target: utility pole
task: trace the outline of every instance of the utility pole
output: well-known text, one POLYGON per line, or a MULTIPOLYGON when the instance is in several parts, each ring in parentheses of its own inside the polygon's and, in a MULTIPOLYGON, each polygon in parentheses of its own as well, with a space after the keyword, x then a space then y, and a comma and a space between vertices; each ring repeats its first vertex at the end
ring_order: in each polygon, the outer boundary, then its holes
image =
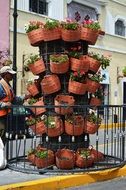
MULTIPOLYGON (((16 72, 17 70, 17 16, 18 18, 17 9, 17 0, 14 0, 14 6, 13 19, 14 23, 13 21, 13 68, 16 72)), ((13 88, 15 95, 16 93, 17 79, 17 74, 15 74, 13 80, 13 88)))

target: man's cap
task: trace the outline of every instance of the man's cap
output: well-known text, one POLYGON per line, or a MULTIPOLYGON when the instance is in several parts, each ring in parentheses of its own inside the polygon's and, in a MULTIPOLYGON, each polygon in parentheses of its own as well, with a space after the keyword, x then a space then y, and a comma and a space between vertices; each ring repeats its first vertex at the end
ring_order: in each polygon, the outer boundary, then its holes
POLYGON ((16 70, 15 72, 10 66, 3 66, 0 70, 0 74, 1 74, 5 73, 16 74, 16 70))

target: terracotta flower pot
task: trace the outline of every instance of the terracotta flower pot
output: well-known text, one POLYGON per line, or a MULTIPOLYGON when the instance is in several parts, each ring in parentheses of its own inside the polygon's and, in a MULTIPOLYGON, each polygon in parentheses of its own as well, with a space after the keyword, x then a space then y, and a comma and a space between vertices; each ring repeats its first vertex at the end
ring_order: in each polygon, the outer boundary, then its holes
POLYGON ((104 154, 101 152, 97 150, 95 150, 91 145, 90 151, 92 159, 93 157, 94 162, 103 161, 104 159, 104 154))
POLYGON ((37 96, 35 95, 39 94, 39 91, 35 83, 31 83, 33 84, 28 84, 27 87, 28 92, 33 96, 37 96))
POLYGON ((85 40, 86 41, 90 44, 93 45, 95 45, 96 42, 99 34, 99 31, 90 29, 88 28, 81 27, 81 40, 85 40))
POLYGON ((55 155, 56 155, 56 166, 60 169, 70 169, 74 168, 75 162, 75 154, 72 150, 66 149, 61 149, 57 151, 55 155))
POLYGON ((90 154, 90 151, 87 149, 88 150, 81 148, 77 150, 76 155, 76 166, 80 168, 84 168, 91 167, 93 165, 94 161, 90 154), (89 152, 89 156, 82 156, 81 153, 82 151, 89 152))
POLYGON ((43 158, 36 157, 35 161, 35 165, 36 165, 38 169, 43 168, 50 166, 54 164, 54 155, 53 151, 49 150, 48 151, 47 149, 48 153, 47 157, 43 158))
POLYGON ((46 132, 46 128, 44 122, 42 121, 35 124, 36 125, 29 126, 30 130, 31 128, 32 130, 35 134, 36 135, 41 135, 45 133, 46 132))
POLYGON ((43 96, 41 99, 40 97, 40 100, 33 104, 31 105, 35 107, 31 108, 32 112, 36 115, 39 115, 45 112, 46 112, 46 108, 42 106, 44 106, 43 96), (35 106, 41 106, 43 107, 38 107, 38 108, 35 106))
POLYGON ((32 154, 28 154, 27 158, 29 162, 31 162, 32 165, 35 165, 35 160, 36 158, 34 153, 30 153, 32 154))
POLYGON ((43 40, 43 29, 39 29, 41 28, 34 30, 30 31, 32 32, 27 33, 27 35, 31 45, 34 46, 36 46, 40 44, 43 40))
POLYGON ((42 90, 44 94, 51 94, 56 92, 60 90, 61 88, 60 80, 59 79, 57 75, 46 75, 42 81, 41 84, 42 90))
POLYGON ((45 66, 43 60, 39 60, 34 63, 33 64, 29 64, 29 66, 28 66, 31 72, 35 75, 39 74, 45 71, 45 66))
POLYGON ((76 115, 78 116, 74 116, 73 119, 72 123, 68 120, 70 119, 66 120, 65 121, 65 132, 69 135, 79 136, 79 135, 83 134, 84 126, 84 120, 82 116, 80 115, 76 115))
POLYGON ((74 30, 70 30, 62 29, 61 32, 62 38, 64 41, 73 42, 71 41, 76 41, 80 40, 80 29, 74 30))
POLYGON ((52 73, 61 74, 66 73, 69 69, 69 61, 67 61, 63 63, 59 63, 51 62, 50 60, 50 69, 52 73))
POLYGON ((87 72, 89 69, 89 62, 90 61, 86 60, 85 56, 81 56, 83 57, 80 57, 80 59, 72 58, 71 56, 70 60, 71 66, 71 70, 76 71, 82 71, 87 72))
POLYGON ((71 93, 81 95, 85 94, 87 90, 87 83, 80 83, 76 81, 73 81, 69 80, 68 87, 68 92, 71 93))
POLYGON ((97 131, 99 127, 100 126, 96 123, 91 122, 87 121, 85 121, 84 129, 84 133, 93 134, 95 134, 97 131))
POLYGON ((69 106, 73 106, 75 102, 74 98, 72 97, 74 96, 64 95, 57 95, 54 100, 54 102, 55 106, 61 106, 59 107, 55 107, 55 111, 57 113, 62 115, 69 114, 73 112, 73 108, 69 106), (66 107, 61 107, 64 105, 66 105, 66 107))
POLYGON ((61 117, 54 116, 53 126, 51 128, 50 124, 47 123, 46 128, 46 134, 50 137, 56 137, 61 135, 64 131, 63 121, 59 118, 61 117))
POLYGON ((92 97, 90 100, 90 103, 88 103, 92 106, 100 106, 102 102, 101 99, 100 99, 96 97, 92 97))
POLYGON ((90 79, 87 79, 87 91, 91 93, 95 93, 98 88, 100 87, 100 83, 97 82, 90 79))
POLYGON ((97 60, 93 59, 95 58, 89 57, 89 70, 95 73, 97 72, 100 67, 101 63, 97 60))
POLYGON ((47 29, 43 29, 42 34, 43 32, 43 37, 44 41, 49 41, 61 39, 61 29, 59 28, 55 28, 57 29, 49 29, 51 30, 47 29))

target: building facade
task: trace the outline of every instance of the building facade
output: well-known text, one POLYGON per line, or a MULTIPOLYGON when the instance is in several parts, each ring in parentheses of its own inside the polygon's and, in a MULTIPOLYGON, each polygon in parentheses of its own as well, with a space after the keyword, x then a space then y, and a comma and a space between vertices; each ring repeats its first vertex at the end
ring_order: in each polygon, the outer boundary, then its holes
MULTIPOLYGON (((23 81, 27 80, 31 76, 27 73, 23 73, 23 65, 28 54, 33 53, 39 53, 39 48, 30 46, 27 36, 24 29, 25 24, 26 24, 30 21, 36 20, 43 21, 47 18, 52 18, 60 20, 63 20, 68 17, 73 18, 78 15, 83 19, 87 16, 93 19, 98 19, 102 28, 102 30, 106 32, 105 36, 99 36, 98 40, 95 46, 90 46, 88 51, 95 51, 102 54, 104 53, 111 54, 111 62, 106 72, 107 79, 103 85, 105 89, 105 104, 121 104, 126 103, 125 100, 124 93, 126 89, 126 77, 123 78, 119 75, 122 75, 122 69, 126 64, 126 18, 126 0, 59 0, 24 0, 20 1, 17 1, 18 16, 17 19, 17 68, 18 72, 17 79, 17 94, 23 94, 24 92, 23 81)), ((9 34, 10 42, 10 50, 12 55, 13 45, 13 6, 14 2, 12 0, 10 7, 10 36, 9 34)))

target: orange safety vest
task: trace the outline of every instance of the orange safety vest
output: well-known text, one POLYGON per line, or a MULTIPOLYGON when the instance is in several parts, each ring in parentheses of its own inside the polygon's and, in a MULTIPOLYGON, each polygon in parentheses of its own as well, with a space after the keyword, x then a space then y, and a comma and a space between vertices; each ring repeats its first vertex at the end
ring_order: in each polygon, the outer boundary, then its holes
MULTIPOLYGON (((3 87, 4 90, 6 94, 5 98, 1 99, 0 102, 12 102, 13 98, 14 98, 13 93, 10 88, 10 87, 7 82, 3 79, 2 80, 1 78, 0 83, 3 87)), ((0 117, 3 116, 7 115, 10 111, 10 109, 0 109, 0 117)))

